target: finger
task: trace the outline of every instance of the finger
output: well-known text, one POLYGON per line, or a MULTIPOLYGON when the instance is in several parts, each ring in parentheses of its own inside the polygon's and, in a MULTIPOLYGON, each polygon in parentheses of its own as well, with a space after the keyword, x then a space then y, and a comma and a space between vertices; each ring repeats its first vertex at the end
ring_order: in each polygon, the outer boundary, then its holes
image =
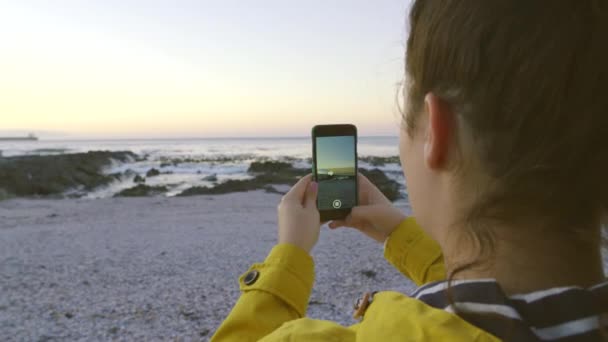
POLYGON ((349 227, 354 227, 357 223, 359 223, 353 220, 353 216, 349 213, 344 219, 339 220, 335 220, 330 224, 330 228, 349 227))
POLYGON ((333 229, 345 226, 346 224, 344 220, 335 220, 331 222, 330 222, 328 226, 333 229))
POLYGON ((307 189, 305 195, 304 203, 303 204, 305 208, 316 208, 316 203, 318 191, 318 183, 314 182, 310 182, 307 187, 307 189))
POLYGON ((288 193, 283 196, 283 201, 292 201, 302 203, 307 188, 312 179, 312 175, 308 174, 300 179, 289 191, 288 193))
POLYGON ((383 233, 374 228, 369 222, 364 219, 359 218, 349 215, 344 222, 343 226, 349 228, 355 229, 367 235, 373 239, 379 241, 383 233))
POLYGON ((372 216, 367 214, 367 209, 362 209, 364 210, 359 209, 355 210, 354 209, 359 207, 354 207, 348 215, 344 219, 340 220, 335 220, 330 223, 330 228, 348 227, 355 228, 361 230, 360 227, 365 225, 371 221, 367 220, 372 216))
POLYGON ((367 177, 360 173, 358 173, 357 183, 358 191, 358 195, 357 193, 359 204, 369 204, 369 193, 370 189, 372 189, 374 185, 369 180, 367 177))
POLYGON ((371 182, 367 177, 360 173, 358 173, 358 181, 361 183, 371 184, 371 182))

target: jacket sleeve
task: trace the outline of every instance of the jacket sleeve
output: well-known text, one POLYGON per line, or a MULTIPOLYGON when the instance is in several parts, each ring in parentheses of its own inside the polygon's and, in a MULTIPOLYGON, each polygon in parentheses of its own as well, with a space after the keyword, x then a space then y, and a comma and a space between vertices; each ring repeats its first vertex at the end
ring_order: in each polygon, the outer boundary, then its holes
POLYGON ((431 282, 445 280, 446 274, 442 252, 438 244, 429 236, 424 232, 411 216, 400 223, 398 227, 391 233, 385 242, 384 257, 403 274, 410 279, 418 286, 431 282))
POLYGON ((287 244, 279 244, 273 248, 263 263, 253 264, 248 271, 241 275, 239 282, 242 294, 228 316, 210 340, 215 342, 232 341, 257 341, 275 330, 285 322, 291 321, 305 316, 310 295, 314 281, 314 265, 312 257, 305 251, 295 245, 287 244), (254 282, 245 283, 245 278, 251 272, 258 272, 254 282))

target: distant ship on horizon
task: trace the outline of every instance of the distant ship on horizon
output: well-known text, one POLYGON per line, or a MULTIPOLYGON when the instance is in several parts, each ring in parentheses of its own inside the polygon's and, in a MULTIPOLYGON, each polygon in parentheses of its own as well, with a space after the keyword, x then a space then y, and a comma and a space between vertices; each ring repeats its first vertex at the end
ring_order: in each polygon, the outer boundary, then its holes
POLYGON ((25 137, 0 137, 0 141, 37 141, 40 139, 32 133, 25 137))

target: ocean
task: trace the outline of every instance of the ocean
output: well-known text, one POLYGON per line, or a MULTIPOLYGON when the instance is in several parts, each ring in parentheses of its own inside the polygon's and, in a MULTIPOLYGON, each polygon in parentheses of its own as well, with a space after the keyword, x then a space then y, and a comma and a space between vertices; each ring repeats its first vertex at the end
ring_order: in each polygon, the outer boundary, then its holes
MULTIPOLYGON (((130 151, 146 159, 122 163, 116 163, 103 171, 108 173, 129 172, 143 176, 152 168, 159 170, 162 174, 147 179, 146 184, 153 186, 165 186, 170 189, 165 196, 173 196, 193 186, 210 186, 229 179, 245 179, 253 177, 246 172, 252 161, 273 160, 287 161, 298 167, 311 167, 312 147, 310 138, 229 138, 150 140, 52 140, 30 141, 0 141, 0 156, 7 157, 25 155, 48 155, 106 150, 111 151, 130 151)), ((360 137, 358 141, 358 157, 398 157, 398 137, 360 137)), ((135 184, 132 179, 123 179, 88 194, 88 198, 99 198, 110 197, 120 191, 131 187, 135 184)), ((392 178, 403 184, 404 180, 400 166, 397 162, 374 166, 359 160, 359 167, 368 168, 379 168, 392 178)))

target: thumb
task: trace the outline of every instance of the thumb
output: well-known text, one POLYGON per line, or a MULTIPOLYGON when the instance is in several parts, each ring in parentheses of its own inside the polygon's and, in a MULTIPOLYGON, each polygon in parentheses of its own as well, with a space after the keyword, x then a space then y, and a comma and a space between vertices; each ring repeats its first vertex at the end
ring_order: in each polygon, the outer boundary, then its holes
POLYGON ((314 182, 310 182, 306 190, 304 202, 304 207, 307 208, 314 208, 316 207, 316 203, 318 191, 318 183, 314 182))

